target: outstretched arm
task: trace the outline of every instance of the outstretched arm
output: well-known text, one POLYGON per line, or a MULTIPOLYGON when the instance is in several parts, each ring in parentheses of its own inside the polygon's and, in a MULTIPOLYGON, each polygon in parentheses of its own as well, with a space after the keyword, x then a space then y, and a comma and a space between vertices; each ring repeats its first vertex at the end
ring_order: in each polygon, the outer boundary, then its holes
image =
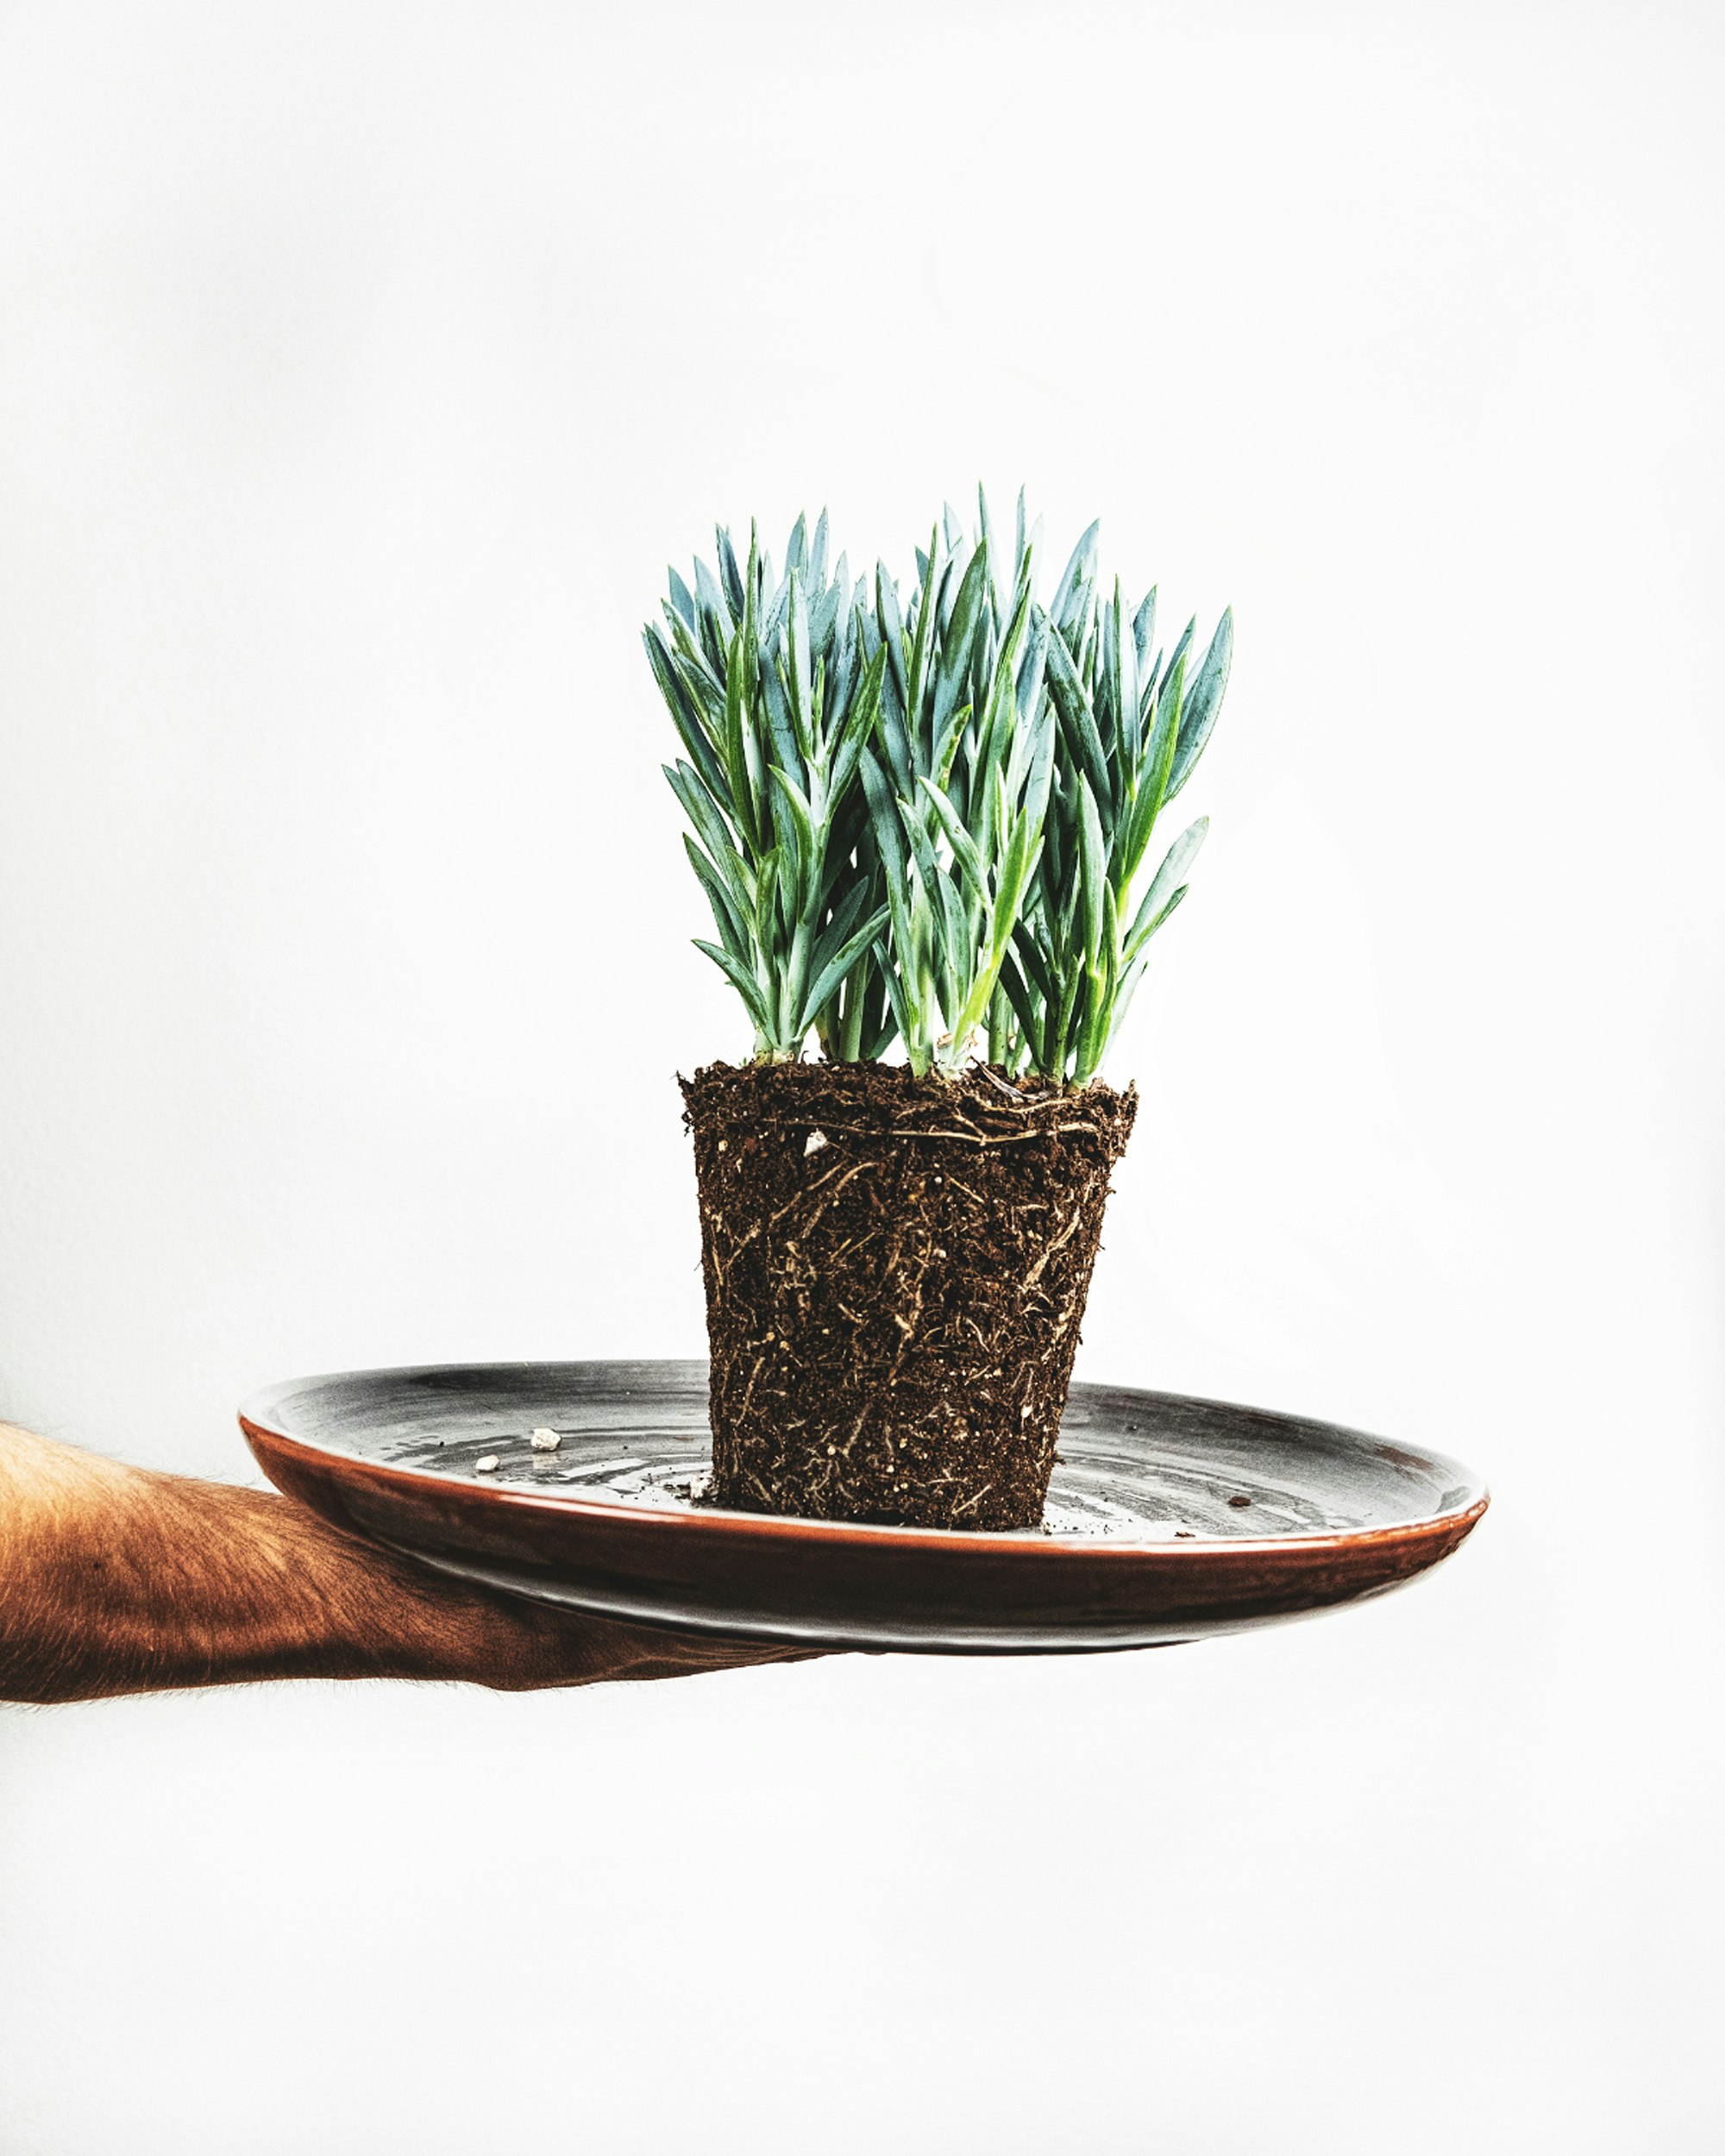
POLYGON ((57 1702, 146 1691, 299 1677, 442 1678, 511 1689, 678 1676, 764 1661, 806 1658, 800 1651, 710 1641, 538 1607, 430 1576, 407 1560, 348 1539, 292 1498, 129 1467, 0 1425, 0 1701, 57 1702))

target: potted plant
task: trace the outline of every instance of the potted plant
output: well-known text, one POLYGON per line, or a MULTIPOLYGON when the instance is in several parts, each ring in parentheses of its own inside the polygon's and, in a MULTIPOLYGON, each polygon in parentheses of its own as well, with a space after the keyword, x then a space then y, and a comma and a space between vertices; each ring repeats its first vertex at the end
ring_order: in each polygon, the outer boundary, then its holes
POLYGON ((1045 606, 1036 598, 1038 532, 1026 530, 1022 492, 1009 550, 979 492, 980 530, 969 540, 949 508, 932 532, 906 599, 883 567, 853 585, 844 556, 829 564, 827 521, 797 521, 778 572, 752 533, 745 559, 720 529, 714 567, 696 561, 692 586, 673 569, 662 624, 646 629, 647 655, 686 752, 666 772, 688 818, 686 849, 712 906, 718 939, 697 941, 736 987, 755 1031, 750 1060, 709 1065, 682 1082, 698 1175, 711 1355, 714 1501, 747 1510, 944 1527, 1022 1528, 1040 1520, 1113 1165, 1128 1141, 1138 1100, 1098 1075, 1142 975, 1151 940, 1180 903, 1207 819, 1189 825, 1143 883, 1157 819, 1181 792, 1213 728, 1228 676, 1233 629, 1226 611, 1200 659, 1189 624, 1166 656, 1155 649, 1155 590, 1134 609, 1097 583, 1097 525, 1082 536, 1045 606))

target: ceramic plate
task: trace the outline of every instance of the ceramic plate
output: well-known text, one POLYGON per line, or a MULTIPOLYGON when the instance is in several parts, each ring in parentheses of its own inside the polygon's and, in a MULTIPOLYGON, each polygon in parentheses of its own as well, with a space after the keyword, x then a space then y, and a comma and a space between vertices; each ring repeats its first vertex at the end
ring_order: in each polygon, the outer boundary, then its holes
POLYGON ((650 1624, 781 1642, 944 1652, 1077 1651, 1169 1644, 1280 1621, 1386 1592, 1450 1556, 1487 1508, 1480 1479, 1445 1457, 1310 1420, 1165 1394, 1074 1385, 1042 1529, 997 1533, 847 1525, 724 1511, 697 1501, 710 1451, 704 1363, 649 1362, 429 1367, 311 1377, 274 1387, 242 1410, 242 1427, 269 1478, 338 1525, 448 1572, 517 1594, 650 1624), (533 1449, 534 1429, 555 1432, 557 1449, 533 1449))

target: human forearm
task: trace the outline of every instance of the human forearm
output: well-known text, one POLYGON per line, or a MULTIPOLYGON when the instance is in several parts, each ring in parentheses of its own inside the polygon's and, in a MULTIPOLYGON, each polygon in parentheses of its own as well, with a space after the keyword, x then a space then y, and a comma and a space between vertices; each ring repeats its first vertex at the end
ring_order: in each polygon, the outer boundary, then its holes
POLYGON ((790 1656, 779 1650, 686 1639, 527 1605, 430 1576, 406 1559, 350 1541, 291 1498, 140 1470, 0 1425, 0 1699, 44 1703, 282 1677, 401 1677, 465 1680, 506 1689, 674 1675, 790 1656))
MULTIPOLYGON (((436 1640, 420 1634, 417 1585, 401 1562, 360 1551, 297 1505, 271 1495, 146 1471, 8 1429, 0 1430, 0 1695, 43 1702, 280 1676, 432 1675, 436 1640)), ((438 1628, 426 1609, 424 1633, 438 1628)))

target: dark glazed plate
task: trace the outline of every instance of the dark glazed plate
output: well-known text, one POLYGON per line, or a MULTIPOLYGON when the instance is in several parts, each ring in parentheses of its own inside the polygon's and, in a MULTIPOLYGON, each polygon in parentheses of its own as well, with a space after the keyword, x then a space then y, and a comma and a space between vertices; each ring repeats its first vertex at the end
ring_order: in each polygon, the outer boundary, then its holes
POLYGON ((426 1367, 312 1377, 277 1386, 247 1404, 240 1422, 270 1479, 338 1525, 448 1572, 518 1594, 649 1624, 784 1642, 944 1652, 1080 1651, 1185 1641, 1274 1622, 1385 1592, 1451 1555, 1487 1507, 1483 1483, 1452 1460, 1317 1421, 1170 1395, 1074 1385, 1043 1529, 998 1534, 857 1526, 727 1512, 693 1501, 710 1457, 705 1363, 648 1361, 426 1367), (556 1432, 556 1450, 533 1450, 534 1429, 556 1432))

